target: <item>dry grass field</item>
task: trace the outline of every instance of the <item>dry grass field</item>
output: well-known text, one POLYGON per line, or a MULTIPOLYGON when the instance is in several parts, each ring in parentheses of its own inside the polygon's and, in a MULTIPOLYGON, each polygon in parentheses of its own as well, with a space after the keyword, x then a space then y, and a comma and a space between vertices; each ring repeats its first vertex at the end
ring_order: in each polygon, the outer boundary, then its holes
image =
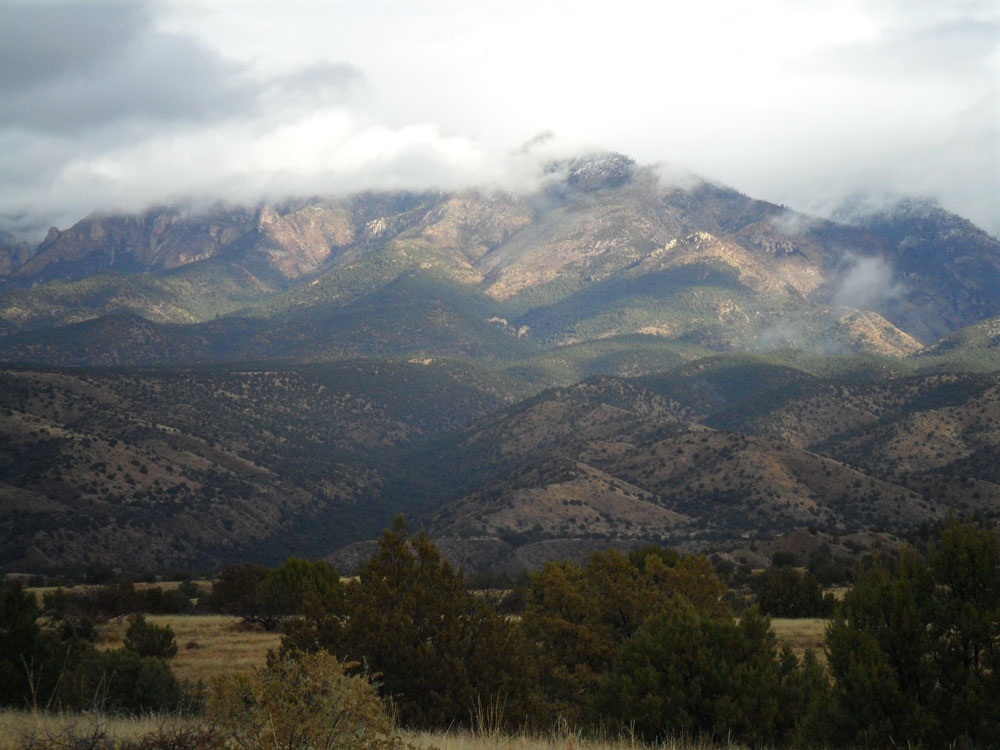
POLYGON ((602 740, 587 739, 571 732, 555 731, 546 737, 521 733, 512 735, 493 732, 477 733, 461 731, 404 733, 405 740, 421 750, 720 750, 742 750, 745 746, 725 741, 714 741, 710 738, 692 741, 684 740, 665 740, 654 745, 647 745, 628 737, 602 740))
MULTIPOLYGON (((114 717, 90 713, 51 713, 9 709, 0 709, 0 750, 12 750, 23 747, 28 737, 59 741, 74 738, 92 737, 99 731, 115 739, 133 738, 162 729, 169 730, 191 724, 198 720, 168 715, 151 715, 136 717, 114 717)), ((58 747, 69 747, 72 745, 59 743, 58 747)), ((86 743, 80 742, 79 747, 86 747, 86 743)))
MULTIPOLYGON (((161 730, 167 731, 195 724, 198 719, 186 719, 173 716, 153 715, 134 718, 114 717, 95 714, 48 713, 0 709, 0 750, 16 750, 25 747, 28 737, 50 741, 50 748, 87 747, 86 739, 73 743, 73 738, 90 738, 99 732, 117 740, 134 738, 161 730)), ((562 729, 557 729, 547 735, 540 736, 522 733, 508 735, 497 732, 448 731, 444 732, 404 732, 405 740, 419 750, 654 750, 628 737, 614 739, 592 740, 562 729)), ((656 744, 656 750, 741 750, 743 746, 723 741, 715 742, 707 738, 701 741, 670 740, 656 744)))
POLYGON ((771 618, 771 624, 780 644, 789 647, 800 657, 808 649, 812 649, 821 661, 826 661, 822 650, 826 627, 829 621, 824 618, 771 618))
MULTIPOLYGON (((245 629, 238 618, 225 615, 151 615, 146 617, 148 622, 161 626, 168 625, 173 629, 178 646, 178 654, 169 663, 179 680, 188 679, 194 681, 203 680, 207 683, 212 677, 224 674, 248 671, 263 664, 268 650, 279 648, 281 637, 280 633, 245 629)), ((103 648, 114 648, 122 645, 128 624, 127 620, 115 620, 101 628, 99 646, 103 648)))

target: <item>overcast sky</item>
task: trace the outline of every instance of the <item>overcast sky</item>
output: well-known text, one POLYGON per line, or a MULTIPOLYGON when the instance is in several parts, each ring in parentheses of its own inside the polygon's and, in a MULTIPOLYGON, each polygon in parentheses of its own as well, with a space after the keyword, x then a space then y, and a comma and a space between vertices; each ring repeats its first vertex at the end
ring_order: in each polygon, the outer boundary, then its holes
POLYGON ((670 164, 803 211, 823 214, 849 193, 929 195, 995 234, 1000 233, 1000 8, 996 1, 924 0, 581 2, 444 0, 265 2, 47 3, 0 1, 0 226, 32 232, 69 224, 94 211, 138 210, 151 203, 178 199, 247 201, 370 188, 489 186, 515 189, 528 183, 541 157, 597 148, 623 151, 641 162, 670 164), (526 156, 517 147, 541 133, 552 134, 526 156))

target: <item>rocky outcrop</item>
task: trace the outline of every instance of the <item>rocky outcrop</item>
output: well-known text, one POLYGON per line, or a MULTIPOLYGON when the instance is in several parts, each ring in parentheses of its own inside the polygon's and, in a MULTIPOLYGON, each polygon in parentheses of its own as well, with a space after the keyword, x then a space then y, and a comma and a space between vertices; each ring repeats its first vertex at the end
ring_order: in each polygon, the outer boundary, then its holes
POLYGON ((258 248, 285 277, 292 278, 316 271, 337 250, 351 245, 355 241, 356 233, 349 210, 343 205, 334 201, 323 201, 307 205, 297 210, 280 215, 274 207, 266 206, 260 211, 257 227, 260 237, 258 248))

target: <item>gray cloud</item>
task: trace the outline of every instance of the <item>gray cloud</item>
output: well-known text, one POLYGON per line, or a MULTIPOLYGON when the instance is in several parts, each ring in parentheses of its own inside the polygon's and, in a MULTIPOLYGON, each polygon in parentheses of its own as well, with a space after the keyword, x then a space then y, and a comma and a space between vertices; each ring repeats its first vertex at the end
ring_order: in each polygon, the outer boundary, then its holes
POLYGON ((842 73, 858 76, 911 81, 924 76, 942 78, 973 75, 985 77, 995 75, 994 62, 1000 30, 1000 24, 989 20, 961 19, 940 21, 928 25, 887 29, 870 39, 835 46, 808 56, 791 66, 815 74, 828 75, 842 73))
POLYGON ((82 75, 117 55, 135 36, 148 26, 151 16, 146 5, 115 2, 84 4, 40 3, 7 3, 0 6, 0 91, 4 96, 15 95, 59 77, 82 75))
POLYGON ((849 193, 928 194, 994 232, 1000 231, 1000 101, 997 96, 995 36, 1000 20, 993 3, 865 0, 845 4, 728 0, 723 5, 621 0, 613 12, 597 1, 574 3, 571 12, 557 3, 443 0, 410 3, 310 2, 218 4, 202 0, 47 4, 13 1, 0 6, 0 223, 13 228, 69 223, 94 210, 131 210, 176 197, 246 201, 314 193, 386 188, 520 187, 535 184, 538 161, 594 148, 617 150, 646 163, 681 165, 663 169, 664 181, 686 185, 689 171, 800 211, 820 212, 849 193))
POLYGON ((893 270, 883 257, 847 255, 846 268, 840 277, 833 298, 833 303, 840 307, 850 307, 862 310, 877 310, 886 304, 903 299, 907 291, 905 285, 893 281, 893 270))

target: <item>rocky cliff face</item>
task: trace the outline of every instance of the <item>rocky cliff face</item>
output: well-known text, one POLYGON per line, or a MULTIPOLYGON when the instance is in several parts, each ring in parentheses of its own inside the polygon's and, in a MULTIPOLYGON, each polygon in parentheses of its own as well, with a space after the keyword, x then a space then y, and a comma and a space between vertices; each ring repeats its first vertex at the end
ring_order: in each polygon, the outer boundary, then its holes
POLYGON ((551 165, 548 184, 528 196, 470 191, 459 193, 391 193, 308 199, 254 208, 215 208, 199 214, 157 208, 137 216, 91 217, 64 231, 53 229, 37 249, 10 246, 0 256, 0 283, 23 291, 0 296, 0 327, 16 330, 84 320, 114 311, 131 311, 161 322, 196 323, 241 309, 258 318, 319 303, 342 307, 418 271, 448 279, 458 295, 486 294, 499 305, 494 313, 543 347, 634 334, 647 334, 719 350, 801 347, 830 352, 864 351, 901 356, 961 327, 1000 314, 1000 243, 968 222, 927 203, 908 203, 874 214, 853 213, 838 223, 807 217, 711 183, 668 185, 654 172, 619 154, 601 154, 551 165), (110 271, 126 275, 100 281, 101 295, 73 281, 110 271), (57 304, 46 281, 67 280, 57 304))
POLYGON ((155 209, 136 216, 90 217, 63 231, 52 228, 31 258, 16 268, 12 276, 36 283, 65 278, 76 278, 108 270, 135 272, 174 268, 216 256, 245 237, 253 228, 253 211, 246 209, 216 209, 204 215, 187 216, 174 209, 155 209))

